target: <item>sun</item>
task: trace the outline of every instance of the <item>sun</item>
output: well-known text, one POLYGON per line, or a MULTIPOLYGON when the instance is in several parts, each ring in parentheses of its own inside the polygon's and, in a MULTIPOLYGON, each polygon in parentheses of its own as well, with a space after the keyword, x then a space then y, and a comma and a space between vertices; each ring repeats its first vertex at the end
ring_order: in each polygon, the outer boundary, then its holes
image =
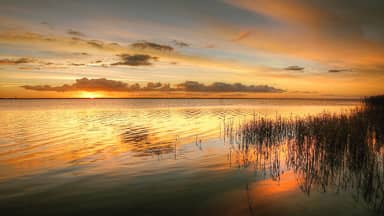
POLYGON ((82 98, 88 98, 90 99, 99 98, 103 96, 101 93, 91 92, 85 92, 87 91, 83 92, 80 94, 81 99, 82 98))

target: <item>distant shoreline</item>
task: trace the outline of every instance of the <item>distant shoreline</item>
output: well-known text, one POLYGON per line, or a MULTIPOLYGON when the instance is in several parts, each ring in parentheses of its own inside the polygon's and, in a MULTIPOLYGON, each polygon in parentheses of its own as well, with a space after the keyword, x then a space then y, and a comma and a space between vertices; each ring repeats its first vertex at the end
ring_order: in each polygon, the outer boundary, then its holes
POLYGON ((0 98, 0 100, 74 100, 72 99, 81 100, 98 100, 103 99, 101 100, 111 99, 115 100, 128 99, 130 100, 135 99, 146 99, 167 100, 171 99, 171 100, 175 99, 178 100, 183 99, 183 100, 187 99, 202 100, 206 99, 209 100, 215 99, 222 100, 228 99, 245 100, 249 99, 256 100, 343 100, 358 101, 363 99, 365 97, 357 98, 220 98, 214 97, 210 98, 204 97, 193 97, 189 98, 177 97, 168 98, 150 97, 141 97, 143 98, 137 97, 139 98, 0 98))

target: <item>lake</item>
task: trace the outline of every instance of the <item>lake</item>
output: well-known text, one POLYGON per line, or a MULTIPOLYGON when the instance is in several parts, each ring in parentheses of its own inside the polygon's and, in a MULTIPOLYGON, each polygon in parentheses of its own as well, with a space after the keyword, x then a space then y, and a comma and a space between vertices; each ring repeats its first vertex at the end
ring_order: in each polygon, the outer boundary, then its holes
POLYGON ((287 163, 289 149, 284 145, 262 149, 244 148, 241 143, 228 136, 228 124, 235 127, 255 118, 302 118, 323 113, 345 113, 360 104, 358 100, 250 99, 53 99, 7 100, 0 100, 0 209, 8 215, 106 215, 115 213, 133 215, 376 215, 375 211, 361 197, 352 187, 319 187, 303 188, 303 175, 287 163))

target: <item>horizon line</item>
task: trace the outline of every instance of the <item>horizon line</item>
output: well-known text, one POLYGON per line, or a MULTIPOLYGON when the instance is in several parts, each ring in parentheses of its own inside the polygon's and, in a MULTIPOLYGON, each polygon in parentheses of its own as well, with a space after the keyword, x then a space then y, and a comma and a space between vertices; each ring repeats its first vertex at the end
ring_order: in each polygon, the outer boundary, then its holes
POLYGON ((261 97, 243 97, 245 98, 237 97, 162 97, 109 97, 97 97, 93 98, 81 97, 45 97, 37 98, 39 97, 34 98, 30 97, 13 97, 5 98, 7 97, 0 98, 0 100, 41 100, 62 99, 84 99, 88 100, 103 99, 103 100, 108 99, 261 99, 282 100, 360 100, 364 98, 370 96, 363 96, 361 97, 341 97, 331 98, 333 97, 326 98, 328 97, 320 98, 314 98, 292 97, 283 98, 261 97))

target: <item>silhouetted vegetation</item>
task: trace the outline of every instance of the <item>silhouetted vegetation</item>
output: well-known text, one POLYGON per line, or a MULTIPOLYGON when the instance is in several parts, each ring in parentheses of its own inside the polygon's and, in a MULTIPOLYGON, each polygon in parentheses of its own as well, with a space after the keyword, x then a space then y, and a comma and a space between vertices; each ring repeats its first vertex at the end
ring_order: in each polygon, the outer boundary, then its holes
POLYGON ((384 96, 375 96, 362 99, 361 106, 339 114, 323 113, 319 115, 300 118, 285 118, 278 116, 274 119, 255 116, 253 120, 237 127, 232 123, 226 124, 225 129, 226 137, 230 141, 237 156, 236 161, 239 166, 248 166, 253 165, 265 174, 269 173, 274 180, 280 180, 280 174, 286 170, 293 170, 296 176, 301 190, 308 195, 315 189, 324 192, 330 191, 337 192, 345 191, 353 193, 356 200, 362 200, 380 214, 384 214, 384 150, 383 146, 384 140, 384 96))

